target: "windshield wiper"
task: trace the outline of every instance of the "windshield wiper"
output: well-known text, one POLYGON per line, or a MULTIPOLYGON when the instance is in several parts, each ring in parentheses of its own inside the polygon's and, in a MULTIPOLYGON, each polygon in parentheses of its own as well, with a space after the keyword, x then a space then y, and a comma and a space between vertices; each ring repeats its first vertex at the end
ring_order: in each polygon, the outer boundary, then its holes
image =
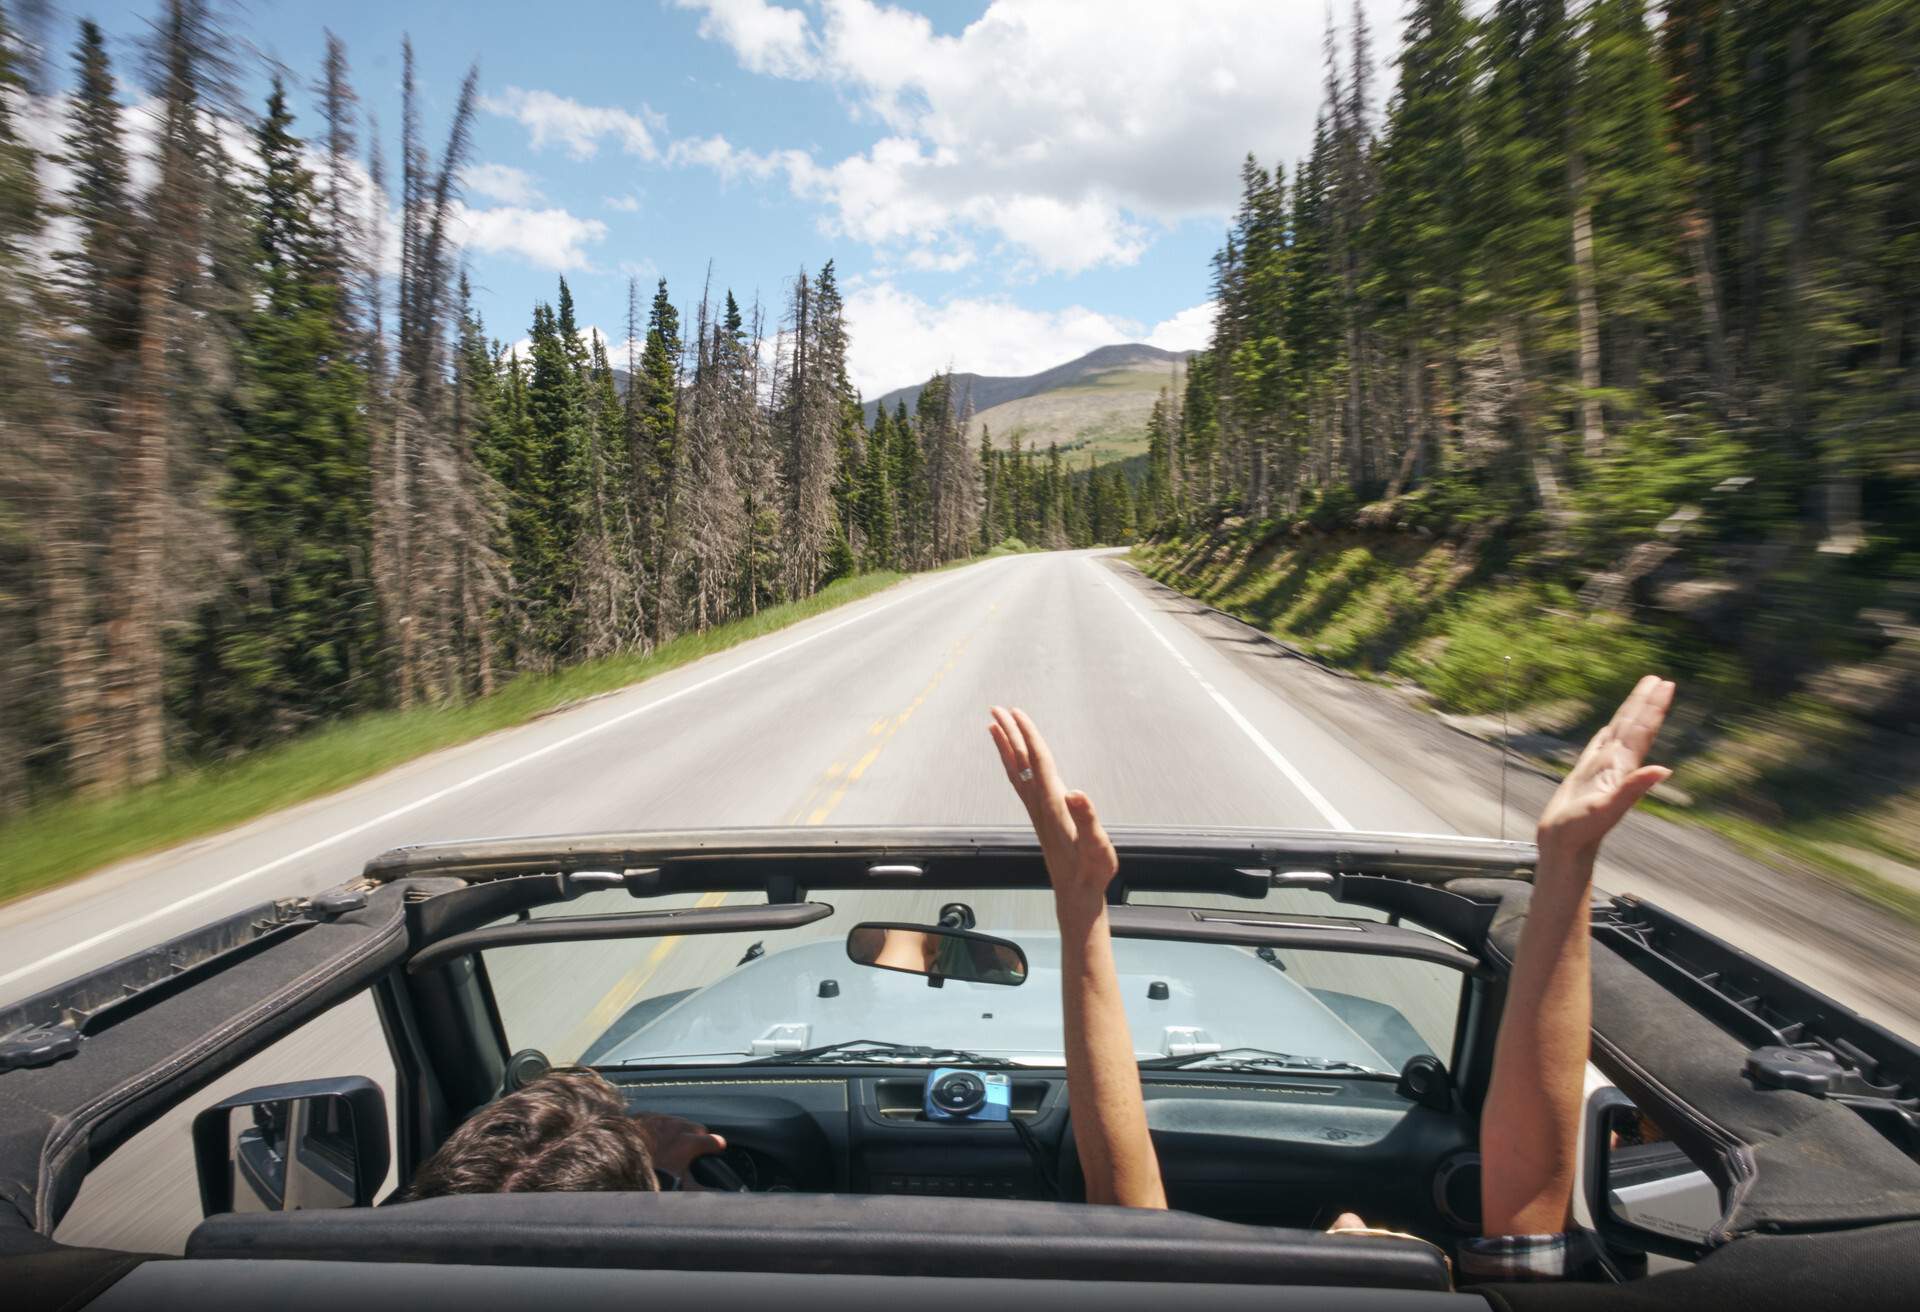
POLYGON ((1209 1069, 1227 1071, 1252 1071, 1287 1070, 1336 1073, 1352 1073, 1393 1078, 1393 1073, 1342 1060, 1295 1055, 1250 1047, 1236 1048, 1143 1060, 1138 1063, 1140 1069, 1209 1069))
POLYGON ((929 1062, 977 1067, 1016 1067, 1017 1063, 1002 1057, 988 1056, 964 1050, 866 1039, 858 1039, 787 1053, 778 1053, 742 1062, 737 1065, 832 1064, 929 1062))

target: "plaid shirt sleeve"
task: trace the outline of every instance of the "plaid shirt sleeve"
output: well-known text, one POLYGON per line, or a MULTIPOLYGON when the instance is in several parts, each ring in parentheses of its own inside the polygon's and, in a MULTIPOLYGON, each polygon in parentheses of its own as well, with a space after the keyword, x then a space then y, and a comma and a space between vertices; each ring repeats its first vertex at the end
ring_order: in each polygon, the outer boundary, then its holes
POLYGON ((1471 1282, 1498 1281, 1540 1281, 1564 1279, 1570 1268, 1570 1236, 1563 1233, 1509 1235, 1465 1239, 1459 1246, 1459 1269, 1462 1279, 1471 1282))

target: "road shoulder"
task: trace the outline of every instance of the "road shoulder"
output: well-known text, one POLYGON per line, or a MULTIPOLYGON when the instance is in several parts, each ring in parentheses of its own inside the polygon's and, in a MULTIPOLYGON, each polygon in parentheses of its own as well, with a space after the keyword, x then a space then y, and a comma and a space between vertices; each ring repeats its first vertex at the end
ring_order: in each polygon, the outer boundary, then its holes
MULTIPOLYGON (((1763 863, 1707 831, 1636 812, 1609 841, 1598 880, 1607 891, 1644 897, 1731 941, 1884 1025, 1920 1037, 1920 943, 1897 917, 1808 868, 1763 863)), ((1264 687, 1355 748, 1381 773, 1462 833, 1530 838, 1533 822, 1558 779, 1515 755, 1504 767, 1507 804, 1503 815, 1501 751, 1417 708, 1392 690, 1326 669, 1243 623, 1150 578, 1116 556, 1098 562, 1162 614, 1218 647, 1264 687)))

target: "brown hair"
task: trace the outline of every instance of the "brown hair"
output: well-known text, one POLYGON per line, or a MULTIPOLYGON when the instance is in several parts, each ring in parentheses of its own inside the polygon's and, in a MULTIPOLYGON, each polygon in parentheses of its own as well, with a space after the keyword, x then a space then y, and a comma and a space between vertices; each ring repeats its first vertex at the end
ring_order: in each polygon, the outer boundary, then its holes
POLYGON ((456 1130, 416 1175, 404 1196, 407 1201, 444 1195, 505 1192, 650 1191, 658 1189, 645 1134, 629 1113, 621 1094, 598 1073, 586 1068, 560 1068, 480 1109, 456 1130))

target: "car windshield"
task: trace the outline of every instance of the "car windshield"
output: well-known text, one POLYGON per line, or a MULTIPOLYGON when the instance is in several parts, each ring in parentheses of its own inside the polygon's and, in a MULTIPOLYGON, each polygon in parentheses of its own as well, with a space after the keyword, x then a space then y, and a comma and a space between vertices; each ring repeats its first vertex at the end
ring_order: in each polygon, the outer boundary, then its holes
MULTIPOLYGON (((496 948, 484 953, 487 971, 511 1047, 540 1049, 551 1061, 625 1067, 778 1061, 926 1065, 961 1063, 1062 1066, 1059 941, 1049 893, 1040 890, 824 894, 835 914, 794 930, 496 948), (856 964, 846 953, 846 933, 863 920, 934 925, 952 902, 969 907, 979 930, 1016 942, 1029 960, 1026 982, 1017 986, 946 979, 936 988, 921 976, 856 964)), ((1456 972, 1422 962, 1355 954, 1122 938, 1113 945, 1137 1061, 1228 1068, 1391 1074, 1422 1051, 1450 1059, 1462 979, 1456 972)), ((1322 895, 1285 891, 1235 907, 1355 915, 1322 895)), ((547 911, 575 915, 633 909, 625 893, 596 894, 547 911)), ((1225 905, 1226 899, 1161 895, 1143 901, 1225 905)), ((677 904, 719 905, 722 894, 664 900, 677 904)))

